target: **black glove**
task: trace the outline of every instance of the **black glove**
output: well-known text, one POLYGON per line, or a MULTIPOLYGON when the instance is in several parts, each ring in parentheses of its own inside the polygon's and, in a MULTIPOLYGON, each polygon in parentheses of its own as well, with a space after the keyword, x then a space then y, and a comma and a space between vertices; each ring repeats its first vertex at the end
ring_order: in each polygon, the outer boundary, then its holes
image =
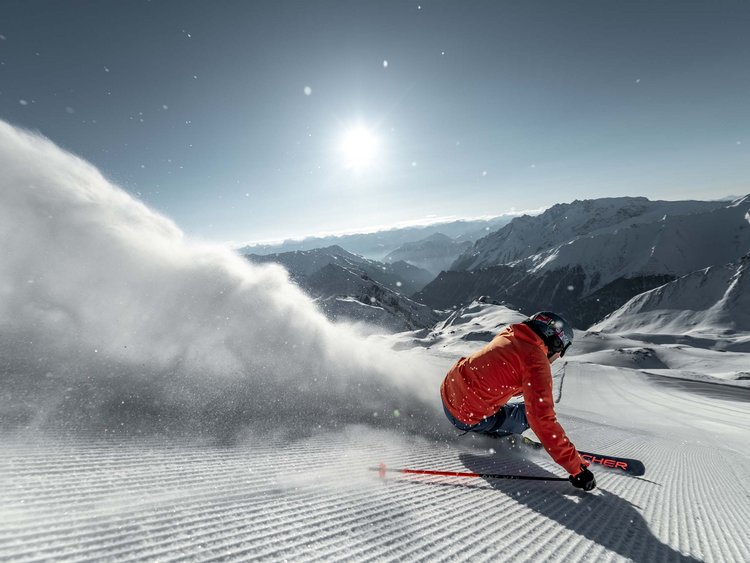
POLYGON ((596 486, 596 482, 593 473, 589 471, 587 467, 581 464, 581 470, 578 474, 569 476, 569 480, 574 487, 582 489, 585 491, 592 491, 596 486))

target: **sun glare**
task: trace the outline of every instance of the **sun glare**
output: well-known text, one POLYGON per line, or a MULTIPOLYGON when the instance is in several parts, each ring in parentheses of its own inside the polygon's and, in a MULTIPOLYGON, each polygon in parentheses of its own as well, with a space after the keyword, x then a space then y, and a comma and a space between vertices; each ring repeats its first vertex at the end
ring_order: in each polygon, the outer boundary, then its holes
POLYGON ((340 148, 343 158, 345 167, 356 171, 360 171, 368 167, 373 163, 378 151, 378 139, 371 130, 364 126, 358 125, 346 131, 343 136, 341 141, 340 148))

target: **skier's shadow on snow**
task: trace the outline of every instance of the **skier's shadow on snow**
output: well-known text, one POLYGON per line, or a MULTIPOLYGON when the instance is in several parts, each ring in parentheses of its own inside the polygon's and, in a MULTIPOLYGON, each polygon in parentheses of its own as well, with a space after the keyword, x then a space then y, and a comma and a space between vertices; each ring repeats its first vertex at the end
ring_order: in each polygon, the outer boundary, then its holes
MULTIPOLYGON (((567 482, 548 482, 494 479, 486 479, 490 487, 502 492, 521 504, 625 558, 638 562, 669 561, 680 561, 691 562, 700 560, 683 554, 663 543, 653 534, 637 506, 618 496, 600 488, 594 493, 586 493, 574 488, 567 482)), ((544 477, 559 477, 528 461, 511 458, 463 453, 459 459, 469 471, 477 473, 510 474, 525 474, 544 477)))

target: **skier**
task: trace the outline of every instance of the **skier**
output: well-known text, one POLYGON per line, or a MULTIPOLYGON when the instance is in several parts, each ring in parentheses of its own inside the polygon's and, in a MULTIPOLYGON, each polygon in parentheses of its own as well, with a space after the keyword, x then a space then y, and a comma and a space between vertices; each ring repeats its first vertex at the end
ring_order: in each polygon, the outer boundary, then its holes
POLYGON ((441 386, 441 395, 446 416, 455 427, 465 432, 475 432, 496 437, 519 434, 531 427, 550 456, 570 474, 569 479, 575 487, 588 491, 595 489, 596 481, 586 462, 567 437, 555 414, 552 392, 552 379, 550 365, 565 354, 573 339, 573 330, 566 320, 553 312, 538 312, 521 323, 508 326, 486 346, 467 358, 460 358, 447 374, 441 386), (508 404, 509 398, 522 395, 525 401, 508 404))

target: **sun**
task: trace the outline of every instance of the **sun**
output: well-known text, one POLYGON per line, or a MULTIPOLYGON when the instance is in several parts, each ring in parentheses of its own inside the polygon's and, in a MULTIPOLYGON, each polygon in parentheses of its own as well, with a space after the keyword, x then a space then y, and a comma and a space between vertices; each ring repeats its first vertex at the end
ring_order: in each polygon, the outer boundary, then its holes
POLYGON ((342 135, 339 147, 343 159, 343 163, 346 168, 358 172, 370 167, 376 159, 379 147, 379 140, 372 130, 363 125, 356 125, 346 130, 342 135))

